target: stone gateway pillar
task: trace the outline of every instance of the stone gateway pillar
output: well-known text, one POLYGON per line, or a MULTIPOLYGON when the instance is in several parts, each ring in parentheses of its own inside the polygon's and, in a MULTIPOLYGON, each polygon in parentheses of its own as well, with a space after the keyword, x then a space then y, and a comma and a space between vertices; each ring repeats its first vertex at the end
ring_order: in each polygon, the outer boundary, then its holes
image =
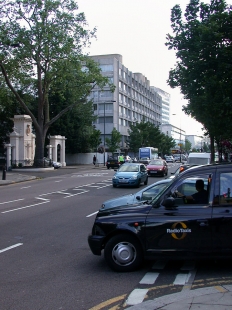
POLYGON ((13 119, 14 123, 14 130, 10 135, 10 142, 12 149, 12 162, 13 164, 25 166, 30 166, 32 165, 34 161, 35 149, 35 136, 32 132, 32 120, 30 116, 28 115, 15 115, 13 119))

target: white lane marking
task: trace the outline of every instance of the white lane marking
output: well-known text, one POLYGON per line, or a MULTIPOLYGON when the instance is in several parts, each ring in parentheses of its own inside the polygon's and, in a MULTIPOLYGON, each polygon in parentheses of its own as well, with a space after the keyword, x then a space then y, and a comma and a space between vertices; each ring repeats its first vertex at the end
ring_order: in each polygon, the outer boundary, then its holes
POLYGON ((98 213, 98 211, 97 211, 93 213, 86 216, 86 217, 90 217, 98 213))
POLYGON ((112 184, 108 184, 106 185, 98 188, 96 189, 100 189, 106 187, 112 186, 112 184))
POLYGON ((54 181, 56 182, 59 183, 57 182, 62 182, 64 180, 57 180, 59 181, 54 181))
POLYGON ((46 198, 36 197, 34 198, 37 199, 45 201, 48 201, 49 203, 50 200, 46 198))
POLYGON ((19 246, 23 245, 23 243, 20 243, 13 245, 9 247, 5 248, 1 250, 0 249, 0 253, 1 253, 14 248, 19 246))
POLYGON ((50 202, 50 200, 46 200, 46 201, 39 203, 23 207, 19 208, 13 209, 6 211, 1 212, 2 214, 11 212, 20 210, 28 208, 39 205, 44 204, 50 202))
POLYGON ((143 277, 139 283, 142 284, 154 284, 159 275, 159 273, 151 272, 147 272, 144 277, 143 277))
POLYGON ((56 193, 58 194, 69 195, 71 194, 63 191, 58 191, 56 193))
POLYGON ((73 194, 68 195, 70 196, 63 197, 66 198, 72 197, 78 195, 85 193, 90 191, 88 190, 84 191, 83 191, 79 193, 73 194))
POLYGON ((159 260, 157 261, 153 264, 152 269, 160 269, 158 270, 163 269, 164 269, 167 263, 167 261, 163 260, 159 260))
POLYGON ((28 186, 26 187, 22 187, 19 189, 26 189, 31 187, 32 186, 28 186))
POLYGON ((16 199, 18 200, 14 200, 0 203, 1 204, 5 204, 19 201, 23 200, 25 199, 16 199))
POLYGON ((127 299, 126 301, 126 305, 135 305, 140 303, 143 302, 144 299, 148 291, 148 289, 134 289, 130 294, 127 299))
POLYGON ((185 285, 188 280, 190 276, 190 274, 178 274, 176 277, 174 282, 172 283, 175 285, 185 285))

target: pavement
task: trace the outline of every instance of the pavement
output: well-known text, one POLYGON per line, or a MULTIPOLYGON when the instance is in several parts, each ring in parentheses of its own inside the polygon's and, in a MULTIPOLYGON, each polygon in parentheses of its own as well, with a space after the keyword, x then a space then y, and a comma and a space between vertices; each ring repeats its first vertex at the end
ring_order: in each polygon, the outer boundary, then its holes
MULTIPOLYGON (((157 310, 155 309, 164 310, 227 310, 232 309, 232 285, 220 285, 216 286, 202 288, 193 290, 186 288, 178 293, 166 295, 152 300, 145 301, 141 301, 139 295, 133 300, 138 303, 130 306, 127 302, 127 309, 134 310, 157 310)), ((34 176, 32 170, 28 175, 18 172, 20 171, 7 171, 4 176, 2 171, 0 171, 0 177, 2 172, 2 177, 0 181, 0 185, 7 185, 22 182, 38 179, 38 176, 34 176), (2 180, 3 176, 6 179, 2 180)), ((102 169, 106 168, 102 165, 97 166, 99 167, 94 167, 91 165, 78 165, 76 166, 72 166, 62 167, 62 169, 83 169, 83 167, 87 168, 98 169, 102 169)))

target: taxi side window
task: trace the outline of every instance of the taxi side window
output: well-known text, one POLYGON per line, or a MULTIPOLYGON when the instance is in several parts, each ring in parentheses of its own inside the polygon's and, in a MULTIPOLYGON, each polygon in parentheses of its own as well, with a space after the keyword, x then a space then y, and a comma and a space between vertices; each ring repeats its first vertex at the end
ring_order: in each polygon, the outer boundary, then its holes
POLYGON ((209 191, 208 175, 200 175, 196 177, 190 177, 183 180, 182 180, 181 184, 178 185, 177 190, 180 193, 185 196, 192 196, 193 194, 194 199, 193 201, 189 199, 189 200, 185 202, 189 204, 195 203, 193 204, 201 204, 201 202, 197 202, 203 200, 205 201, 206 199, 206 194, 208 197, 209 191), (201 180, 203 180, 204 184, 204 189, 203 189, 205 193, 199 193, 196 188, 196 181, 200 179, 201 180), (196 197, 196 193, 198 193, 197 195, 196 197))
POLYGON ((219 204, 228 204, 232 205, 232 172, 227 172, 229 173, 221 173, 220 176, 220 189, 219 204))

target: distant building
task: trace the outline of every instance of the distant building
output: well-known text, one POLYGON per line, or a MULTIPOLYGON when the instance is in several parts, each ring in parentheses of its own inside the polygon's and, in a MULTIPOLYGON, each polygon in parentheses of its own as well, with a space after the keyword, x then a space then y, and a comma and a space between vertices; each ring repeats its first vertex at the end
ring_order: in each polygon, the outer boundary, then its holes
POLYGON ((92 91, 90 97, 93 101, 94 112, 97 117, 95 123, 96 129, 100 130, 102 134, 101 138, 104 146, 104 140, 106 137, 110 138, 110 135, 114 127, 122 134, 121 151, 126 151, 127 149, 126 142, 128 135, 129 125, 143 120, 151 122, 155 126, 160 126, 162 122, 162 97, 154 87, 150 86, 150 82, 142 73, 133 73, 123 65, 122 56, 118 54, 111 54, 107 55, 102 55, 90 56, 94 61, 98 63, 102 71, 102 74, 110 78, 110 81, 113 82, 117 89, 112 94, 107 86, 102 90, 96 86, 92 91))
POLYGON ((185 144, 186 132, 184 130, 170 124, 162 124, 161 129, 162 132, 166 135, 173 138, 176 142, 176 149, 181 149, 181 146, 185 144))

